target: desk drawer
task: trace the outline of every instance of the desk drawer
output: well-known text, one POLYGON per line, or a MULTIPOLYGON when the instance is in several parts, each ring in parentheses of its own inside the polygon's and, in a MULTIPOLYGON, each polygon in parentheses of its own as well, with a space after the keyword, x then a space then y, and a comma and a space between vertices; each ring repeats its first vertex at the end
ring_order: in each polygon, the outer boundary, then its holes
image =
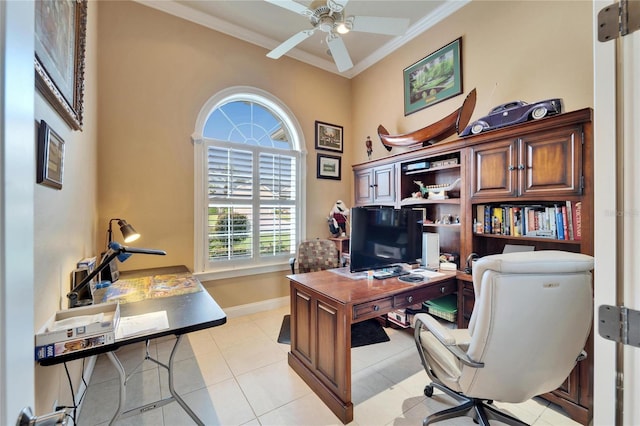
POLYGON ((393 299, 390 297, 381 299, 356 305, 353 306, 353 320, 370 318, 374 318, 388 312, 392 310, 393 299))
POLYGON ((450 280, 445 282, 440 283, 430 286, 418 288, 404 292, 393 297, 393 308, 396 309, 404 308, 411 305, 436 298, 453 293, 458 289, 454 280, 450 280))

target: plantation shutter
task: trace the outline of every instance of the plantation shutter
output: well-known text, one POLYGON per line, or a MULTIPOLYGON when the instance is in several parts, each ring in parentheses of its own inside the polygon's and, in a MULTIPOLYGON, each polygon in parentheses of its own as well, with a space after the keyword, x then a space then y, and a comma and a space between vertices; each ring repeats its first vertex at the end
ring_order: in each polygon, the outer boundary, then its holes
POLYGON ((295 203, 296 183, 295 157, 288 155, 261 153, 259 159, 260 217, 259 221, 260 225, 259 232, 260 237, 259 252, 263 256, 284 254, 291 253, 291 248, 295 246, 296 236, 295 232, 296 226, 295 203))
POLYGON ((209 212, 208 216, 209 254, 209 260, 227 260, 251 257, 253 252, 252 224, 253 212, 253 155, 251 151, 214 147, 210 146, 208 150, 208 176, 209 212))

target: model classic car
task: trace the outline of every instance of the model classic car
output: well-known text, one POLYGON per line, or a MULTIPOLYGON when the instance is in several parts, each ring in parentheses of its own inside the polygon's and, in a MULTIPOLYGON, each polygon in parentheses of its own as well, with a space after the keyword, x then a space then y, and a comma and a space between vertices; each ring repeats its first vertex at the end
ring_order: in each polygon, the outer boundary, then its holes
POLYGON ((548 116, 555 115, 561 113, 562 107, 562 99, 556 99, 545 100, 531 104, 523 101, 513 101, 498 106, 492 109, 488 115, 477 120, 468 125, 460 134, 461 137, 478 134, 485 131, 499 128, 518 123, 525 122, 532 119, 535 120, 548 116))

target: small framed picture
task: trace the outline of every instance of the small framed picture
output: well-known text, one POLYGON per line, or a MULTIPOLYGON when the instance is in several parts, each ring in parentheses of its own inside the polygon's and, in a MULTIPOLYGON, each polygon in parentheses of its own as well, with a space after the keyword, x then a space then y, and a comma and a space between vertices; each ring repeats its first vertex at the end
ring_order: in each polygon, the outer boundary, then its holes
POLYGON ((317 178, 322 179, 328 179, 341 180, 341 157, 321 154, 317 154, 317 178))
POLYGON ((413 210, 419 211, 421 214, 421 220, 423 221, 423 225, 427 223, 427 209, 425 208, 413 208, 413 210))
POLYGON ((37 151, 38 155, 37 170, 37 183, 58 189, 62 188, 63 179, 65 142, 43 119, 40 124, 38 135, 38 146, 37 151))
POLYGON ((344 127, 327 123, 316 121, 315 124, 315 149, 334 151, 342 153, 343 151, 343 128, 344 127))

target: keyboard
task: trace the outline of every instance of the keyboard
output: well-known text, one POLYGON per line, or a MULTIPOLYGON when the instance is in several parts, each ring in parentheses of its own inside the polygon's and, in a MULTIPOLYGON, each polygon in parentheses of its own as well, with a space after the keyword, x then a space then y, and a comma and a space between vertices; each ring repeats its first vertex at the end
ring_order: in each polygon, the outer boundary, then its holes
POLYGON ((374 271, 373 276, 376 279, 385 279, 390 278, 397 277, 410 274, 408 272, 402 269, 402 267, 392 267, 381 270, 374 271))

